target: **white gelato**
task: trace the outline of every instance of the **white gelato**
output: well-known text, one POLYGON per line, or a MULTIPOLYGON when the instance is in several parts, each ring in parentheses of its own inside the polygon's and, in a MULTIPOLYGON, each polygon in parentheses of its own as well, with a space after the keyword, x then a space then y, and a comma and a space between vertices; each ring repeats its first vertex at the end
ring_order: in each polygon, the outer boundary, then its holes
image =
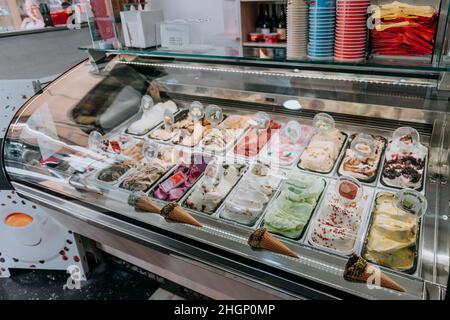
POLYGON ((253 225, 261 215, 265 207, 272 197, 282 179, 268 166, 261 164, 255 164, 252 168, 248 175, 245 176, 232 195, 226 202, 224 209, 220 216, 225 219, 232 220, 245 225, 253 225))
POLYGON ((129 126, 128 131, 131 134, 141 135, 145 134, 154 127, 160 123, 164 120, 164 115, 166 110, 169 110, 173 115, 177 111, 177 107, 175 103, 169 100, 169 101, 163 103, 159 103, 155 105, 151 108, 143 112, 141 119, 136 121, 129 126))

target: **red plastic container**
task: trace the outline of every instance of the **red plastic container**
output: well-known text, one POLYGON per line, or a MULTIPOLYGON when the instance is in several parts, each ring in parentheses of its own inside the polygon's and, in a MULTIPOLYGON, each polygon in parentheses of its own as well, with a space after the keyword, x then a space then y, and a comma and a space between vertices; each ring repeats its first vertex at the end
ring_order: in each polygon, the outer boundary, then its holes
POLYGON ((67 10, 61 10, 59 11, 54 11, 50 13, 52 22, 54 26, 61 25, 65 25, 67 22, 69 15, 66 11, 67 10))

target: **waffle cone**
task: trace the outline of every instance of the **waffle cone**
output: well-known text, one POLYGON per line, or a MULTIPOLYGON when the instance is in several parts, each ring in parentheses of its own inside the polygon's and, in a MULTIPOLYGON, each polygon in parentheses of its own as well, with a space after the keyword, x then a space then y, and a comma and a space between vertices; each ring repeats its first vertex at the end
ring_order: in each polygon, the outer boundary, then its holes
POLYGON ((265 232, 262 239, 260 244, 261 248, 289 256, 293 257, 298 258, 298 255, 295 253, 280 241, 268 232, 265 232))
POLYGON ((349 259, 344 274, 344 278, 349 281, 361 282, 365 282, 374 285, 374 280, 379 280, 379 286, 385 288, 390 289, 401 292, 405 292, 406 290, 392 279, 381 271, 380 269, 368 263, 361 257, 354 255, 349 259))
POLYGON ((159 213, 161 209, 158 205, 154 202, 145 194, 141 192, 134 192, 129 196, 128 201, 129 205, 141 210, 154 213, 159 213))
POLYGON ((260 228, 250 235, 248 242, 249 245, 254 248, 262 248, 274 252, 293 257, 298 258, 298 255, 295 253, 280 241, 271 234, 264 228, 260 228))
POLYGON ((177 205, 173 207, 173 208, 170 212, 165 215, 164 214, 165 218, 179 222, 196 226, 201 227, 203 226, 193 217, 186 211, 181 207, 177 205))
POLYGON ((159 213, 160 211, 160 207, 154 203, 154 202, 147 198, 142 198, 137 201, 136 206, 137 207, 142 210, 155 213, 159 213))

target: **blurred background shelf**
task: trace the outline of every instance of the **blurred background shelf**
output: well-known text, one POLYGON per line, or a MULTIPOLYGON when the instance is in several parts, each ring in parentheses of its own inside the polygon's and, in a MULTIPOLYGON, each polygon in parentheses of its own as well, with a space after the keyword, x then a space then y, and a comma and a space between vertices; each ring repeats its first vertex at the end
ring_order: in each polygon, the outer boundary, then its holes
POLYGON ((256 47, 275 48, 286 48, 288 44, 284 43, 273 43, 255 42, 244 42, 243 45, 245 47, 256 47))

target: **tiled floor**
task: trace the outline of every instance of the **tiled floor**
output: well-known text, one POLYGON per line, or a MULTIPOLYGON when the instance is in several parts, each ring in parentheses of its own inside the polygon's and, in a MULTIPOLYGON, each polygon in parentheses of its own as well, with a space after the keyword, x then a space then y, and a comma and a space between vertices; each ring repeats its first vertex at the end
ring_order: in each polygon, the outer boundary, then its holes
POLYGON ((110 259, 105 259, 102 263, 98 265, 93 269, 92 273, 87 282, 83 283, 80 289, 63 289, 69 275, 63 271, 29 270, 14 270, 11 278, 5 279, 0 279, 0 300, 6 299, 17 300, 55 300, 59 299, 66 300, 126 300, 130 299, 135 300, 177 300, 184 299, 171 292, 161 288, 161 281, 154 280, 148 277, 123 266, 110 259))
POLYGON ((173 293, 161 288, 158 288, 149 299, 150 300, 185 300, 185 299, 173 293))

